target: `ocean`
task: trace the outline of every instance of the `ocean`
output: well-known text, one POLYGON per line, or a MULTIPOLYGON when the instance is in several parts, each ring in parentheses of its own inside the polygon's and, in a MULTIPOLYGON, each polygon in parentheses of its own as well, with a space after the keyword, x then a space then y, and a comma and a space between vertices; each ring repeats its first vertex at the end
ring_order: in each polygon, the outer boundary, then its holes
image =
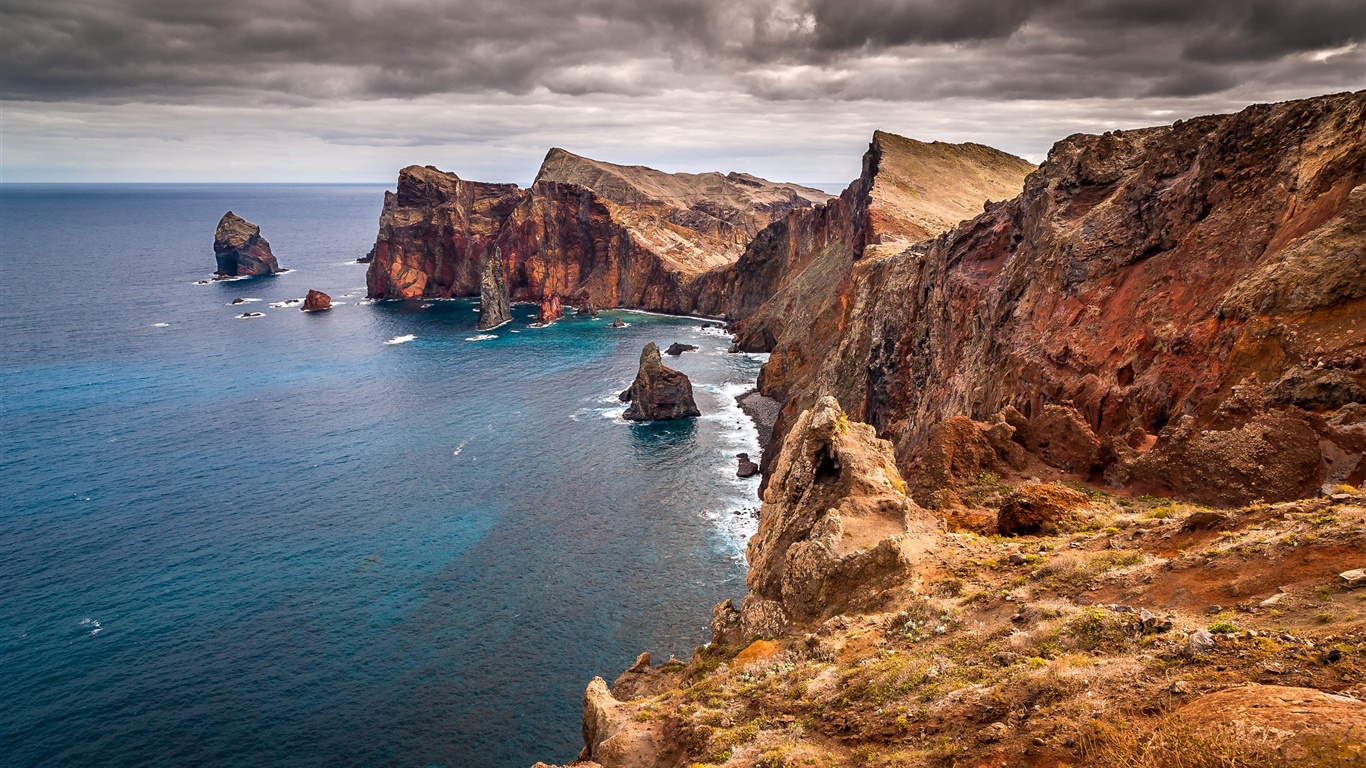
POLYGON ((580 749, 581 692, 594 674, 611 680, 641 652, 685 658, 706 639, 711 605, 744 594, 743 544, 755 527, 757 481, 734 478, 736 452, 758 453, 757 434, 733 400, 754 382, 762 356, 725 354, 728 337, 698 320, 616 311, 533 329, 534 307, 514 307, 515 321, 482 338, 475 329, 477 300, 367 303, 363 266, 352 262, 372 244, 383 193, 380 186, 242 185, 3 185, 0 192, 0 748, 13 766, 476 766, 526 768, 538 759, 569 761, 580 749), (702 418, 644 425, 625 423, 616 394, 633 379, 641 347, 649 341, 694 343, 702 349, 666 361, 692 377, 702 418), (259 225, 288 274, 201 285, 214 269, 212 238, 219 217, 228 209, 259 225), (283 305, 313 288, 329 293, 336 307, 318 314, 283 305))

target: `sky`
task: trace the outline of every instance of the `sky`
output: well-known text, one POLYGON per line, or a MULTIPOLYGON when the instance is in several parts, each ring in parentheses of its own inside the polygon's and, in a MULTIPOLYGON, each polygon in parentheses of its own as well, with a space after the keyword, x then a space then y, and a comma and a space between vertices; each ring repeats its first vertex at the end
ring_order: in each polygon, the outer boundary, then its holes
POLYGON ((1158 125, 1201 114, 1235 111, 1249 104, 1366 88, 1366 4, 1358 0, 560 0, 4 0, 0 5, 0 182, 391 182, 405 164, 431 164, 469 179, 528 183, 552 145, 601 160, 691 172, 734 170, 837 189, 857 175, 861 156, 875 128, 923 140, 983 142, 1039 163, 1054 142, 1072 133, 1158 125))

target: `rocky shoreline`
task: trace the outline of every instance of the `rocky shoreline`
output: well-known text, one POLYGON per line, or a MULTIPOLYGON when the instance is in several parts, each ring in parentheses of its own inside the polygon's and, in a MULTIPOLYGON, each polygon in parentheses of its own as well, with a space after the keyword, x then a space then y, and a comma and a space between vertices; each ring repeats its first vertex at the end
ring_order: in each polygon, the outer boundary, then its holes
POLYGON ((781 410, 781 403, 774 399, 761 394, 757 389, 752 389, 736 397, 736 401, 741 410, 752 420, 757 430, 761 454, 767 450, 772 438, 774 427, 778 420, 781 410))

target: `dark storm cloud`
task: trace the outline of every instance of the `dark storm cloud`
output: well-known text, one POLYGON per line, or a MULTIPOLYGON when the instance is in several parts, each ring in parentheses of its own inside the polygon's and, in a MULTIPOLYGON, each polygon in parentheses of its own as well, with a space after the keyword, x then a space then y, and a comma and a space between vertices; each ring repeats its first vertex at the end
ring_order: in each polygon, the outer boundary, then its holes
POLYGON ((838 98, 926 99, 949 95, 991 98, 1043 98, 1191 96, 1258 82, 1359 88, 1364 76, 1361 49, 1334 57, 1311 55, 1361 43, 1366 36, 1361 0, 787 0, 528 0, 497 2, 482 0, 229 0, 208 4, 172 0, 7 0, 0 10, 0 89, 7 100, 187 101, 260 99, 294 101, 481 93, 646 94, 677 90, 740 90, 769 99, 838 98))

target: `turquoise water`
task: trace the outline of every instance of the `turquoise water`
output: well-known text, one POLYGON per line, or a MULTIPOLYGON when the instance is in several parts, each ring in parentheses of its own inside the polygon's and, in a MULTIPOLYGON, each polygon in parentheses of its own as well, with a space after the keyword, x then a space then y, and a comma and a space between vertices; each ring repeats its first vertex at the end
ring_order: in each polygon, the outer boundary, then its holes
POLYGON ((537 759, 569 760, 580 748, 580 697, 592 675, 614 676, 642 650, 683 657, 704 640, 711 604, 744 593, 743 541, 752 530, 756 481, 733 478, 735 452, 757 453, 756 434, 732 402, 757 376, 758 356, 724 354, 727 338, 694 320, 619 312, 532 329, 533 307, 515 307, 516 321, 476 341, 474 301, 365 303, 364 266, 349 263, 370 248, 383 189, 352 186, 10 186, 0 187, 0 491, 0 744, 10 765, 528 766, 537 759), (678 340, 702 347, 671 362, 693 378, 703 418, 667 424, 629 425, 614 395, 630 383, 641 346, 678 340), (287 275, 210 285, 212 228, 227 208, 261 225, 287 275), (269 305, 302 297, 310 287, 330 293, 339 306, 325 314, 269 305), (618 314, 630 327, 608 328, 618 314))

